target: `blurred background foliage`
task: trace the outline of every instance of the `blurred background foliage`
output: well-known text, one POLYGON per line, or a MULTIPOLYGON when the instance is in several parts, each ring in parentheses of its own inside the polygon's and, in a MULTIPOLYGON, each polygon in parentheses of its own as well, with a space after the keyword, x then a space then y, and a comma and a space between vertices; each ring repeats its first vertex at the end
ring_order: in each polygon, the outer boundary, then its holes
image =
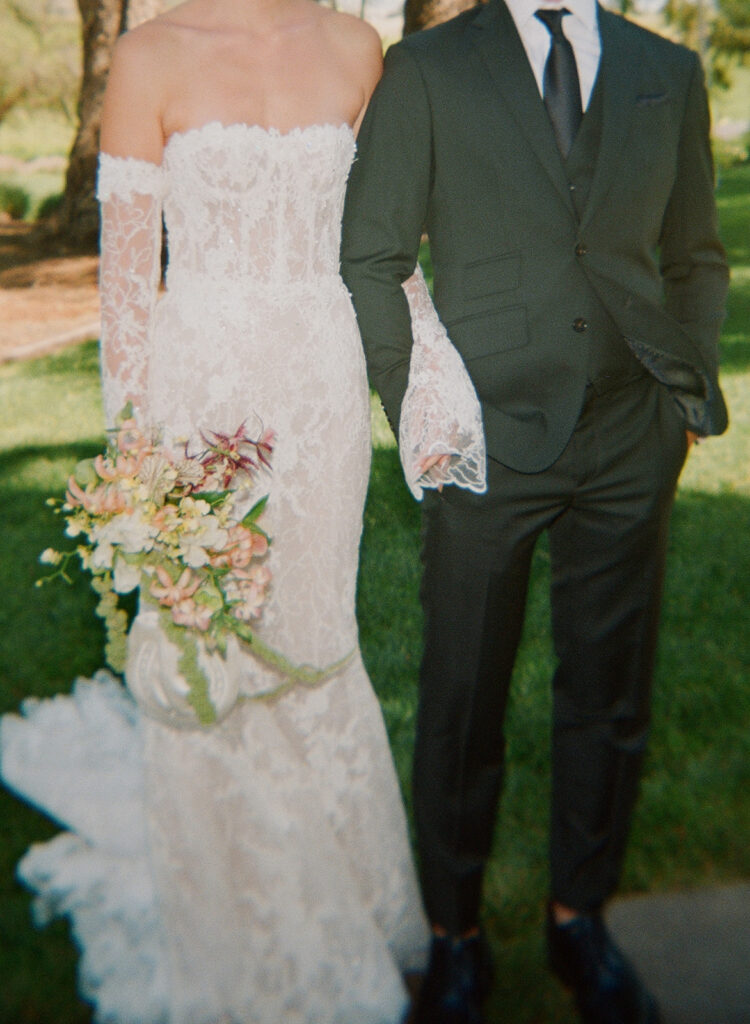
MULTIPOLYGON (((120 32, 174 4, 172 0, 45 0, 5 0, 0 7, 0 212, 16 219, 44 220, 47 232, 70 245, 95 252, 98 226, 94 187, 100 109, 112 48, 120 32)), ((720 168, 747 161, 750 153, 750 1, 744 0, 607 0, 607 5, 696 49, 702 55, 711 91, 717 158, 720 168)), ((475 0, 406 0, 404 9, 385 0, 327 0, 370 18, 388 43, 402 34, 446 19, 475 0)))

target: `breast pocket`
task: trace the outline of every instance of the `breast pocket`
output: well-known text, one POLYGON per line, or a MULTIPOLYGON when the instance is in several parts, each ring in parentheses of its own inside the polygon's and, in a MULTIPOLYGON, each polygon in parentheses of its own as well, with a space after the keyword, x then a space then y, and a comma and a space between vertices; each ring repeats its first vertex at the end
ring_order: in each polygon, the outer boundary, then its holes
POLYGON ((461 287, 462 296, 467 303, 472 304, 519 287, 521 279, 521 252, 512 252, 470 262, 463 267, 461 287))

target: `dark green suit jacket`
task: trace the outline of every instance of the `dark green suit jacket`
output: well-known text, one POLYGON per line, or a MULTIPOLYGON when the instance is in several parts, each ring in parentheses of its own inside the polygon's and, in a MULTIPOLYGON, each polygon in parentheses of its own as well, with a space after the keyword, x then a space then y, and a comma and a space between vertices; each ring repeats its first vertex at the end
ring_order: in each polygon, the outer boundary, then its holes
POLYGON ((707 103, 700 64, 696 54, 599 8, 603 117, 600 144, 587 206, 577 217, 563 163, 515 24, 502 0, 491 1, 433 29, 410 36, 387 52, 385 73, 372 99, 358 139, 358 154, 348 186, 343 229, 342 274, 353 296, 371 375, 392 423, 396 426, 407 381, 412 338, 408 309, 400 284, 414 268, 422 231, 429 233, 434 270, 434 304, 472 377, 482 405, 489 455, 526 473, 544 469, 556 459, 568 441, 583 403, 590 338, 576 331, 593 291, 638 359, 674 395, 689 428, 700 434, 721 433, 728 421, 717 379, 717 345, 729 277, 717 229, 707 103))

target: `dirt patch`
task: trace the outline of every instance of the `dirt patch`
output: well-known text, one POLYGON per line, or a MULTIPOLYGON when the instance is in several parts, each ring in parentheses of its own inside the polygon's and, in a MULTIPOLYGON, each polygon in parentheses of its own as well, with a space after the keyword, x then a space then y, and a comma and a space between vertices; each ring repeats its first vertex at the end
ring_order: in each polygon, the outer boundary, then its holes
POLYGON ((99 305, 97 285, 98 257, 63 250, 34 226, 9 221, 0 223, 0 362, 18 358, 29 358, 78 341, 96 337, 98 333, 99 305))

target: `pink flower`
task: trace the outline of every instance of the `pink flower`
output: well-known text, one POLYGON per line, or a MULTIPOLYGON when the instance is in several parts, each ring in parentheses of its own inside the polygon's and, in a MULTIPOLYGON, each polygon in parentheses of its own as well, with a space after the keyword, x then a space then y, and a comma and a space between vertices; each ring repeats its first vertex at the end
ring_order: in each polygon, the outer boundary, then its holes
POLYGON ((256 565, 249 571, 248 576, 253 582, 259 586, 266 587, 272 578, 271 570, 265 565, 256 565))
POLYGON ((227 542, 222 550, 216 555, 211 558, 211 564, 215 567, 222 567, 226 566, 235 569, 243 569, 249 564, 253 557, 259 557, 266 553, 268 546, 266 537, 239 524, 229 528, 227 542))
POLYGON ((100 454, 94 459, 94 468, 101 479, 110 482, 120 479, 134 478, 140 470, 147 452, 146 450, 138 450, 132 455, 119 455, 114 462, 110 459, 100 454))
POLYGON ((175 624, 197 629, 204 632, 209 628, 212 616, 212 612, 210 608, 204 605, 199 605, 189 596, 173 605, 171 613, 175 624))
POLYGON ((241 601, 232 608, 232 615, 236 618, 242 621, 249 621, 260 616, 261 611, 265 598, 265 589, 252 583, 250 585, 241 589, 241 601))
POLYGON ((126 453, 133 451, 138 452, 145 448, 150 447, 150 442, 137 425, 135 419, 131 418, 126 420, 121 424, 117 433, 116 442, 117 447, 121 452, 126 453))
POLYGON ((224 581, 223 588, 227 599, 235 604, 232 608, 232 615, 243 622, 259 617, 266 598, 266 589, 272 577, 269 568, 264 565, 257 565, 248 570, 242 568, 234 570, 228 574, 224 581))
POLYGON ((168 573, 162 566, 156 566, 156 573, 161 585, 153 581, 150 586, 149 591, 163 606, 172 607, 187 600, 192 601, 192 596, 200 586, 200 579, 193 580, 191 568, 185 569, 175 584, 168 573))
POLYGON ((107 485, 101 485, 91 490, 83 490, 72 475, 68 481, 66 496, 66 502, 71 508, 82 507, 92 515, 108 515, 126 511, 129 507, 126 497, 117 488, 113 488, 107 485))
POLYGON ((246 423, 244 421, 233 435, 216 432, 201 435, 209 448, 202 460, 210 486, 217 486, 223 489, 229 488, 236 476, 244 473, 249 479, 260 466, 270 467, 269 458, 273 448, 274 434, 269 430, 265 431, 258 442, 245 435, 246 423))
POLYGON ((173 504, 165 504, 154 513, 152 520, 153 525, 158 529, 160 533, 168 533, 178 529, 181 524, 178 509, 173 504))

